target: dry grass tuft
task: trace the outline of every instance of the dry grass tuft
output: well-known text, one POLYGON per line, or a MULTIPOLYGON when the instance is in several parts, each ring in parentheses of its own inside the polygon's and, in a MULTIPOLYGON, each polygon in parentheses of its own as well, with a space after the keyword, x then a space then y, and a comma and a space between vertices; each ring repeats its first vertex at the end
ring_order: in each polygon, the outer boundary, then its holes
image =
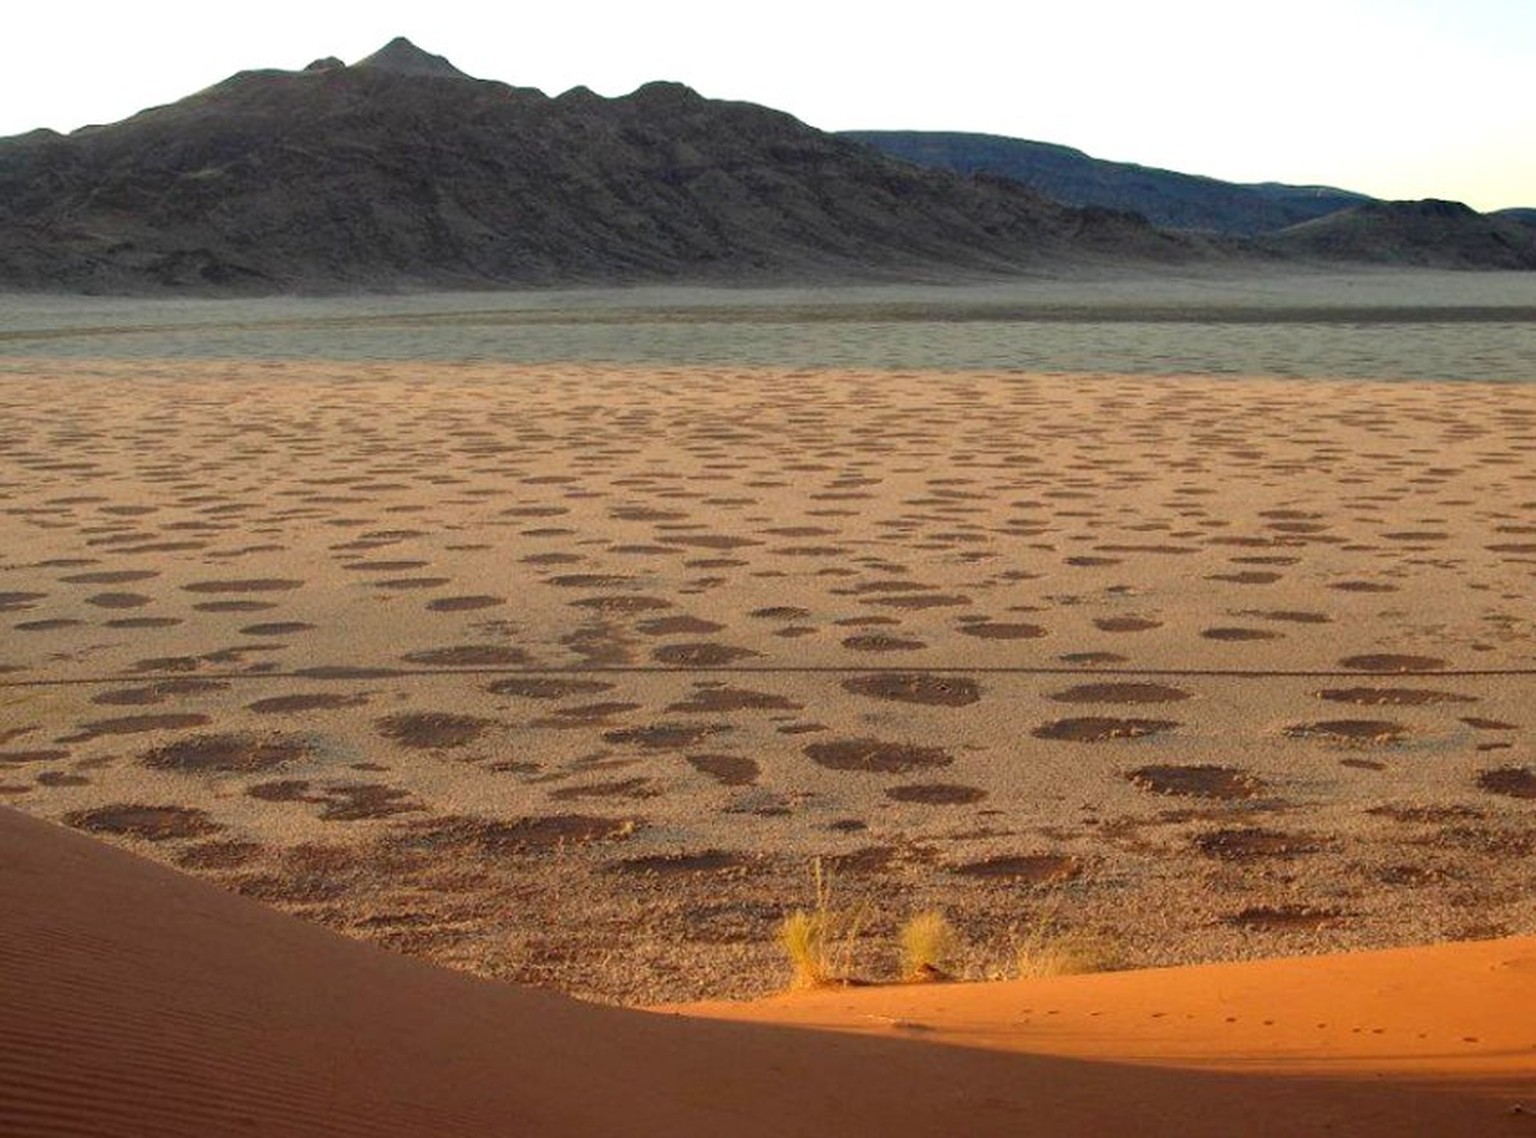
POLYGON ((859 910, 848 912, 835 908, 832 903, 832 880, 819 858, 812 863, 815 899, 812 910, 797 909, 782 922, 778 936, 793 968, 793 987, 808 988, 849 982, 851 949, 862 928, 864 914, 859 910))
POLYGON ((1112 943, 1090 933, 1062 929, 1056 923, 1053 911, 1047 911, 1032 924, 1018 942, 1014 954, 1015 975, 1021 980, 1113 970, 1117 966, 1118 956, 1112 943))
POLYGON ((952 979, 954 962, 962 947, 958 934, 946 917, 938 910, 928 910, 911 918, 898 932, 901 951, 901 976, 904 981, 911 982, 952 979))

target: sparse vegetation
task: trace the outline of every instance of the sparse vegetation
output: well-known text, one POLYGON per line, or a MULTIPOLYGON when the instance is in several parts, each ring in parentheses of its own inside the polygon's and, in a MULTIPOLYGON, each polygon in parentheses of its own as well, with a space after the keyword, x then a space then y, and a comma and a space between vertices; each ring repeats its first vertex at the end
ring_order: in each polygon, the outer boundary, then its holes
POLYGON ((813 861, 814 905, 810 910, 796 909, 780 925, 780 940, 793 968, 793 986, 798 989, 850 982, 850 967, 851 948, 863 925, 863 910, 845 911, 834 907, 832 900, 832 879, 819 858, 813 861))
POLYGON ((1039 978, 1109 970, 1114 967, 1115 955, 1111 945, 1101 938, 1085 932, 1062 929, 1058 926, 1053 908, 1045 911, 1032 923, 1018 941, 1014 953, 1015 977, 1022 979, 1039 978))
POLYGON ((899 931, 899 941, 901 952, 901 976, 904 981, 912 982, 951 979, 953 975, 954 962, 961 948, 960 936, 946 917, 938 910, 929 910, 918 914, 905 923, 899 931))

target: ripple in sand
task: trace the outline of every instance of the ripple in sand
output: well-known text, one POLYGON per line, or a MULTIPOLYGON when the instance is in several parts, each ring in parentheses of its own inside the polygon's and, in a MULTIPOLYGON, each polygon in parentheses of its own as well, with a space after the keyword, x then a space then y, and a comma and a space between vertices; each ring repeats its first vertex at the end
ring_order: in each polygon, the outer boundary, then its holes
POLYGON ((841 686, 850 693, 878 699, 934 706, 959 707, 976 703, 980 698, 980 689, 974 681, 967 678, 916 673, 878 673, 846 679, 841 686))
POLYGON ((1466 703, 1477 702, 1477 697, 1447 691, 1418 689, 1356 687, 1340 689, 1324 689, 1315 693, 1316 697, 1327 701, 1348 703, 1361 706, 1416 706, 1446 703, 1466 703))
POLYGON ((1225 922, 1251 931, 1279 932, 1308 931, 1337 926, 1345 915, 1337 910, 1304 906, 1256 906, 1244 909, 1226 918, 1225 922))
POLYGON ((610 744, 636 746, 649 750, 678 750, 695 746, 711 736, 731 731, 731 726, 724 724, 681 724, 663 723, 641 727, 616 729, 604 732, 602 738, 610 744))
POLYGON ((1118 739, 1138 739, 1176 728, 1181 725, 1176 721, 1132 718, 1082 717, 1052 721, 1035 728, 1031 734, 1038 738, 1057 741, 1096 742, 1118 739))
POLYGON ((462 747, 477 740, 494 721, 479 717, 436 712, 408 712, 386 716, 374 721, 379 733, 402 746, 415 749, 444 749, 462 747))
POLYGON ((697 770, 725 786, 755 786, 760 773, 760 766, 755 760, 742 756, 726 754, 687 755, 687 762, 697 770))
POLYGON ((527 653, 521 649, 504 645, 488 644, 450 646, 407 653, 402 658, 405 662, 430 667, 499 667, 525 665, 529 662, 527 653))
POLYGON ((1529 768, 1506 767, 1482 772, 1478 777, 1479 786, 1490 793, 1521 799, 1536 799, 1536 772, 1529 768))
POLYGON ((969 805, 984 800, 988 793, 981 788, 959 784, 928 783, 924 784, 908 784, 891 787, 886 790, 887 797, 899 802, 941 806, 969 805))
POLYGON ((1069 855, 1055 854, 1035 854, 1031 855, 1002 855, 960 865, 952 868, 951 872, 963 876, 990 878, 1003 878, 1035 885, 1054 884, 1071 880, 1081 875, 1084 867, 1078 859, 1069 855))
POLYGON ((321 710, 331 710, 365 705, 369 701, 366 695, 350 695, 338 693, 297 693, 260 699, 247 705, 248 710, 261 714, 290 714, 321 710))
POLYGON ((593 695, 611 690, 614 684, 593 680, 566 679, 554 677, 510 677, 493 681, 484 686, 484 690, 490 694, 507 695, 540 700, 557 700, 578 695, 593 695))
POLYGON ((467 595, 453 597, 437 598, 428 602, 425 607, 430 611, 441 612, 449 612, 472 611, 506 604, 506 598, 488 595, 467 595))
POLYGON ((721 667, 759 654, 749 649, 710 642, 664 645, 652 651, 652 657, 659 662, 675 666, 698 667, 721 667))
POLYGON ((1054 694, 1048 698, 1059 702, 1080 703, 1140 704, 1178 702, 1191 698, 1190 692, 1174 687, 1153 683, 1129 682, 1108 682, 1079 685, 1054 694))
POLYGON ((700 687, 686 700, 670 704, 666 710, 670 713, 725 713, 741 710, 800 710, 803 706, 781 695, 725 686, 713 687, 700 687))
POLYGON ((1192 839, 1194 845, 1204 854, 1221 859, 1238 861, 1265 858, 1283 858, 1314 853, 1323 848, 1323 842, 1310 835, 1289 833, 1261 828, 1248 827, 1218 830, 1198 835, 1192 839))
POLYGON ((1338 661, 1341 667, 1350 670, 1377 673, 1408 673, 1441 671, 1448 667, 1447 661, 1439 658, 1408 654, 1374 653, 1350 656, 1338 661))
POLYGON ((953 758, 943 749, 888 742, 870 738, 855 738, 808 744, 804 753, 818 765, 832 770, 886 773, 903 773, 946 766, 953 762, 953 758))
POLYGON ((1288 726, 1283 730, 1286 737, 1304 739, 1313 738, 1353 744, 1389 744, 1399 742, 1409 734, 1408 728, 1392 721, 1376 720, 1334 720, 1288 726))
POLYGON ((249 773, 269 770, 307 757, 311 754, 309 742, 303 738, 230 733, 203 735, 177 741, 145 752, 139 761, 146 767, 190 773, 220 772, 233 773, 249 773))
POLYGON ((204 811, 184 806, 166 805, 161 806, 118 803, 66 814, 62 820, 69 826, 91 832, 130 836, 152 841, 174 840, 199 837, 219 831, 223 828, 212 821, 204 811))
POLYGON ((1150 765, 1130 771, 1126 776, 1131 783, 1141 789, 1158 795, 1198 797, 1220 800, 1239 800, 1257 797, 1268 789, 1261 779, 1246 771, 1215 765, 1199 764, 1195 765, 1150 765))
POLYGON ((988 621, 968 622, 956 629, 961 634, 983 639, 1008 640, 1016 640, 1040 638, 1047 635, 1047 630, 1041 626, 1025 623, 1012 623, 988 621))

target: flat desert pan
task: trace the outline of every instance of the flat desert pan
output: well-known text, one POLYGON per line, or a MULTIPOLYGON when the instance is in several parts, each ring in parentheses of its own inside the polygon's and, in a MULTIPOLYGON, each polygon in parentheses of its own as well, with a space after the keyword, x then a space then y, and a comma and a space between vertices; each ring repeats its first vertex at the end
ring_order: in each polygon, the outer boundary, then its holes
POLYGON ((1430 949, 1033 982, 819 993, 753 1005, 663 1014, 607 1008, 451 973, 360 944, 10 810, 0 809, 0 905, 7 916, 0 948, 0 1122, 8 1135, 203 1136, 211 1134, 460 1136, 522 1134, 945 1135, 1210 1135, 1486 1136, 1536 1133, 1532 981, 1536 943, 1527 938, 1430 949))
POLYGON ((820 856, 881 939, 909 912, 940 905, 968 936, 971 975, 996 972, 1020 931, 1044 918, 1113 943, 1123 964, 1140 966, 1497 936, 1536 928, 1529 874, 1536 772, 1529 739, 1536 656, 1530 597, 1536 566, 1536 386, 748 368, 11 360, 0 380, 6 494, 0 520, 0 797, 25 811, 119 842, 309 919, 462 969, 636 1003, 762 994, 782 983, 773 928, 808 892, 807 863, 820 856))

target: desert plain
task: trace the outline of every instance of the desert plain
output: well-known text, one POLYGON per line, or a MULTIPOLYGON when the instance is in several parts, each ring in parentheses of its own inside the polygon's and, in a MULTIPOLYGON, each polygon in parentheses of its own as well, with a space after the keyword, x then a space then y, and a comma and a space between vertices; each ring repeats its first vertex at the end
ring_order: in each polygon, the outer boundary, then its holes
MULTIPOLYGON (((944 909, 967 943, 956 970, 973 981, 1007 977, 1020 945, 1045 930, 1077 936, 1160 992, 1157 968, 1216 965, 1188 990, 1206 992, 1227 962, 1476 941, 1474 973, 1528 974, 1535 918, 1536 702, 1536 286, 1503 274, 1325 276, 765 293, 678 291, 203 302, 20 299, 0 322, 0 792, 3 802, 348 936, 477 976, 637 1006, 766 996, 786 986, 777 924, 810 898, 813 861, 831 872, 839 902, 866 914, 852 966, 866 980, 894 978, 893 931, 915 911, 944 909)), ((769 1020, 884 1026, 906 1041, 934 1031, 994 1056, 930 1005, 984 1005, 989 985, 907 992, 927 1010, 872 1011, 839 992, 754 1007, 769 1020)), ((1535 1041, 1445 1028, 1418 1075, 1445 1083, 1448 1051, 1497 1052, 1498 1119, 1422 1133, 1525 1133, 1535 1041)), ((1529 983, 1502 986, 1490 1023, 1533 1010, 1529 983)), ((1143 998, 1105 994, 1120 975, 1049 984, 1091 983, 1092 1017, 1143 998)), ((1172 1034, 1158 1056, 1224 1053, 1220 1038, 1172 1034)), ((1030 1051, 1029 1016, 1011 1011, 987 1029, 1030 1051)), ((1315 1034, 1278 1048, 1331 1072, 1315 1034)))

